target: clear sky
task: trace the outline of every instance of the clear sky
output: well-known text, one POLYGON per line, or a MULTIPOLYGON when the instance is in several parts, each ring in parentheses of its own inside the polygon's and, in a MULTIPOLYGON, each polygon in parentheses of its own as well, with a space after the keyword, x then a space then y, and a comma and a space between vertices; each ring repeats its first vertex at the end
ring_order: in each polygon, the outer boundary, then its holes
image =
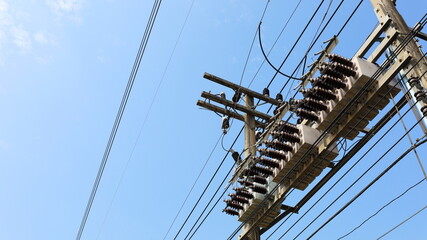
MULTIPOLYGON (((43 240, 74 239, 78 229, 145 27, 153 1, 83 0, 0 0, 0 156, 0 239, 37 239, 43 240)), ((239 84, 246 57, 266 1, 196 0, 168 69, 166 66, 192 0, 163 1, 131 95, 83 235, 82 239, 163 239, 182 203, 221 134, 221 119, 211 112, 199 109, 195 104, 202 91, 225 92, 230 97, 232 92, 202 78, 205 71, 239 84), (159 92, 148 115, 149 106, 159 85, 159 92)), ((383 205, 423 178, 419 165, 412 153, 317 235, 315 239, 335 239, 352 229, 383 205)), ((424 181, 353 234, 347 239, 371 239, 379 236, 427 204, 427 185, 424 181)), ((377 22, 371 3, 366 0, 341 35, 335 52, 351 58, 377 22)), ((351 183, 403 133, 399 123, 374 152, 367 155, 343 182, 286 236, 292 238, 351 183)), ((271 60, 278 65, 289 50, 320 0, 302 0, 301 4, 271 53, 271 60)), ((298 1, 271 0, 262 25, 263 44, 269 50, 298 1)), ((220 212, 225 205, 221 202, 198 231, 194 239, 226 239, 239 224, 236 219, 220 212)), ((411 145, 405 138, 382 162, 299 238, 305 238, 411 145)), ((166 239, 173 238, 225 154, 219 145, 215 150, 188 201, 166 239)), ((427 210, 389 235, 387 239, 426 239, 427 210)), ((293 71, 312 39, 330 0, 326 2, 283 68, 286 73, 293 71)), ((322 47, 321 43, 336 34, 359 1, 346 1, 309 55, 308 62, 322 47)), ((398 0, 397 5, 409 26, 413 26, 427 11, 427 2, 423 0, 398 0)), ((178 239, 183 238, 233 163, 230 156, 222 168, 178 239)), ((263 60, 256 42, 241 85, 248 85, 263 60)), ((275 72, 265 64, 250 87, 261 92, 275 72)), ((229 147, 243 124, 235 121, 224 140, 225 147, 229 147)), ((277 93, 286 79, 279 76, 269 89, 272 95, 277 93)), ((271 239, 277 239, 301 214, 293 216, 271 239)), ((297 192, 286 202, 291 205, 303 193, 297 192)), ((410 127, 414 124, 413 116, 409 113, 405 123, 410 127)), ((418 148, 425 166, 426 147, 418 148)), ((423 136, 417 127, 412 135, 413 139, 423 136)), ((242 151, 242 137, 233 149, 242 151)), ((328 18, 340 1, 334 0, 328 18)))

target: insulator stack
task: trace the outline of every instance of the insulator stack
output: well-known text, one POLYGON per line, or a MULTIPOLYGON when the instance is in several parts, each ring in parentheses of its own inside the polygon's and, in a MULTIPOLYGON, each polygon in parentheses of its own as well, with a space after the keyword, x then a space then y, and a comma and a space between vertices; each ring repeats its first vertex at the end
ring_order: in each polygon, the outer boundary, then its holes
POLYGON ((254 182, 262 184, 266 184, 268 183, 266 178, 264 177, 259 176, 255 175, 256 176, 252 176, 251 178, 254 182))
POLYGON ((243 188, 233 188, 234 191, 236 191, 236 195, 239 196, 249 199, 253 199, 253 196, 250 192, 243 188))
POLYGON ((336 78, 329 75, 321 75, 323 76, 319 77, 320 80, 336 88, 340 89, 345 88, 347 87, 346 78, 342 79, 336 78))
POLYGON ((304 100, 302 99, 297 100, 293 99, 289 101, 291 102, 290 103, 293 107, 298 108, 300 106, 304 103, 304 100))
POLYGON ((280 93, 279 92, 276 96, 276 100, 280 102, 283 102, 283 95, 280 93))
POLYGON ((233 208, 239 210, 243 210, 243 205, 242 207, 241 203, 238 202, 230 199, 227 199, 223 201, 226 203, 227 207, 233 208))
POLYGON ((320 78, 315 78, 311 80, 311 83, 313 87, 317 87, 316 86, 326 89, 330 90, 334 90, 336 87, 333 85, 324 81, 320 78))
POLYGON ((336 62, 345 65, 349 67, 354 67, 354 63, 349 59, 339 55, 335 54, 329 54, 327 55, 328 59, 332 62, 336 62))
POLYGON ((264 145, 265 143, 266 147, 273 148, 277 150, 281 150, 286 152, 291 151, 295 150, 294 149, 293 145, 291 143, 280 141, 276 139, 274 140, 268 140, 264 141, 264 145))
POLYGON ((296 125, 288 123, 284 121, 280 121, 278 124, 277 129, 278 131, 282 131, 290 133, 294 133, 299 134, 300 132, 296 125))
POLYGON ((243 186, 249 187, 254 185, 253 184, 253 183, 249 181, 245 180, 240 180, 242 179, 238 180, 239 183, 243 186))
POLYGON ((223 212, 227 213, 226 214, 234 216, 238 216, 239 214, 240 213, 236 210, 228 208, 224 208, 226 209, 223 209, 223 212))
POLYGON ((269 149, 261 148, 257 150, 261 153, 260 154, 268 157, 273 158, 280 160, 287 160, 287 155, 284 151, 269 149))
POLYGON ((306 98, 303 105, 300 107, 313 111, 323 111, 327 110, 327 105, 321 101, 311 98, 306 98))
POLYGON ((336 98, 335 92, 331 90, 326 89, 316 86, 316 87, 309 89, 305 89, 301 90, 301 92, 305 98, 309 97, 313 98, 317 100, 323 101, 330 100, 335 100, 336 98))
POLYGON ((232 200, 236 201, 242 204, 246 204, 250 202, 249 201, 247 198, 240 196, 237 195, 233 193, 234 194, 228 194, 228 196, 230 196, 232 200))
MULTIPOLYGON (((356 72, 353 67, 350 67, 343 64, 341 64, 337 62, 329 62, 324 64, 328 67, 333 70, 342 74, 346 76, 355 76, 356 74, 356 72)), ((341 76, 340 78, 342 78, 341 76)))
POLYGON ((314 87, 313 89, 312 87, 312 94, 323 97, 324 99, 329 100, 335 100, 336 98, 336 92, 331 90, 326 89, 318 87, 314 87))
POLYGON ((293 143, 300 143, 301 139, 297 134, 290 134, 286 132, 282 131, 272 131, 271 134, 274 139, 277 139, 283 141, 287 141, 293 143))
POLYGON ((280 166, 280 162, 278 160, 266 158, 264 157, 258 157, 258 162, 263 165, 269 167, 275 168, 279 168, 280 166))
POLYGON ((295 112, 297 115, 304 119, 307 119, 313 121, 319 121, 319 115, 314 112, 302 109, 297 109, 295 112))
POLYGON ((261 186, 255 185, 250 188, 255 192, 263 194, 266 194, 268 192, 267 189, 267 188, 261 186))
POLYGON ((343 73, 339 72, 336 70, 329 67, 330 66, 321 65, 319 68, 319 69, 323 75, 328 75, 338 78, 342 79, 346 76, 343 73))
POLYGON ((273 170, 269 168, 257 165, 255 165, 251 167, 252 170, 265 175, 269 176, 273 174, 273 170))

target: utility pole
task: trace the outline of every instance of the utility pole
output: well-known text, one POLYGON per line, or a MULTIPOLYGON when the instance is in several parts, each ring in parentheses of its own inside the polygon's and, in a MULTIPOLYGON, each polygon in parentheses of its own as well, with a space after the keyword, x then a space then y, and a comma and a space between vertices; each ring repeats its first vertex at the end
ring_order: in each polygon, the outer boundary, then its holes
MULTIPOLYGON (((421 118, 427 114, 427 100, 426 96, 427 82, 427 78, 426 74, 427 68, 427 61, 418 44, 416 38, 411 38, 403 50, 397 57, 398 60, 408 56, 413 57, 402 71, 407 79, 415 79, 412 83, 408 83, 408 88, 412 87, 411 92, 413 95, 418 94, 412 98, 412 102, 419 101, 416 105, 418 112, 414 112, 417 118, 421 118)), ((395 1, 389 0, 370 0, 370 1, 374 8, 375 13, 380 23, 383 22, 390 21, 390 23, 385 31, 392 31, 389 29, 394 29, 398 34, 394 41, 391 42, 391 46, 394 50, 405 41, 405 36, 415 30, 416 36, 426 40, 426 36, 421 32, 422 28, 419 22, 411 29, 407 24, 396 8, 395 1)), ((424 131, 427 135, 426 119, 424 117, 424 121, 419 123, 424 131)))
MULTIPOLYGON (((255 118, 252 114, 246 113, 245 116, 244 130, 245 136, 244 134, 245 139, 244 142, 245 142, 244 146, 245 152, 245 159, 247 159, 251 157, 252 156, 256 156, 257 149, 256 147, 255 124, 255 118)), ((247 240, 260 240, 259 228, 255 228, 247 238, 247 240)), ((254 98, 248 95, 245 95, 244 100, 245 98, 245 104, 247 108, 253 109, 254 107, 254 98)), ((251 221, 246 224, 242 227, 245 228, 249 227, 252 223, 251 221)))
MULTIPOLYGON (((427 115, 427 78, 425 74, 427 70, 427 62, 414 36, 427 39, 426 35, 420 32, 427 20, 418 24, 412 29, 408 27, 396 9, 393 0, 371 0, 378 18, 379 23, 353 57, 350 59, 331 53, 339 41, 336 36, 327 41, 327 47, 317 54, 319 58, 309 66, 310 70, 301 78, 300 90, 303 99, 284 101, 279 93, 274 100, 269 95, 269 90, 265 88, 262 94, 243 87, 211 74, 205 73, 204 78, 234 90, 232 101, 207 92, 202 92, 203 101, 199 100, 197 105, 218 113, 244 122, 244 160, 238 160, 234 174, 230 180, 232 184, 239 182, 241 187, 232 189, 236 192, 229 195, 231 199, 225 200, 227 206, 223 211, 230 215, 236 216, 243 225, 239 240, 260 240, 260 236, 290 213, 298 213, 299 209, 313 196, 397 113, 394 107, 370 129, 366 128, 375 118, 400 91, 398 75, 405 75, 410 89, 412 96, 407 102, 418 105, 416 115, 423 129, 427 134, 427 127, 422 123, 427 115), (296 205, 290 206, 283 204, 289 192, 295 189, 303 191, 326 169, 331 169, 308 192, 296 205), (365 134, 351 151, 337 165, 331 161, 338 156, 337 140, 344 139, 354 140, 360 134, 365 134), (273 105, 276 109, 273 116, 256 110, 254 104, 254 99, 273 105), (283 120, 285 116, 297 115, 299 119, 295 124, 283 120), (245 105, 238 104, 241 94, 244 94, 245 105), (224 106, 215 106, 210 101, 216 102, 224 106), (261 135, 255 134, 255 129, 262 131, 261 135), (387 56, 387 51, 391 51, 391 57, 387 56), (309 82, 312 88, 305 88, 309 82)), ((406 99, 402 98, 398 104, 402 108, 406 99)))

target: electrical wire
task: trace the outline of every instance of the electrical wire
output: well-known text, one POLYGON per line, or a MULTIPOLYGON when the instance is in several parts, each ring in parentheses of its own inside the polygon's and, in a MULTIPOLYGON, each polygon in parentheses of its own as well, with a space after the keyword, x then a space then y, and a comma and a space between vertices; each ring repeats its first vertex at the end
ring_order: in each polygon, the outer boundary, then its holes
MULTIPOLYGON (((291 14, 287 20, 285 24, 282 28, 280 33, 279 34, 276 38, 272 46, 269 50, 267 54, 267 56, 269 56, 271 52, 276 45, 277 43, 284 31, 287 27, 289 23, 292 19, 295 13, 299 7, 302 0, 299 0, 299 1, 293 10, 291 14)), ((250 87, 261 69, 266 61, 267 60, 263 59, 262 63, 261 63, 251 80, 248 87, 250 87)), ((255 40, 256 35, 256 33, 254 38, 255 40)))
MULTIPOLYGON (((124 169, 121 174, 120 179, 109 205, 107 212, 103 220, 96 239, 99 239, 101 231, 103 229, 112 207, 114 201, 117 195, 119 189, 122 183, 134 153, 137 145, 142 135, 142 133, 155 101, 159 92, 161 86, 163 82, 168 69, 182 35, 184 29, 186 25, 194 4, 195 0, 193 0, 190 5, 189 10, 188 10, 184 21, 180 29, 180 31, 176 40, 172 51, 169 58, 156 89, 155 93, 151 101, 147 112, 144 118, 141 126, 136 140, 134 144, 130 155, 127 161, 124 169)), ((187 197, 191 192, 204 169, 212 154, 212 152, 209 156, 197 178, 187 197)), ((216 142, 214 149, 215 149, 219 142, 216 142)), ((170 229, 173 226, 171 225, 168 231, 168 234, 170 229)), ((176 216, 173 222, 176 220, 177 216, 176 216)), ((186 199, 183 205, 185 204, 186 199)), ((178 212, 178 215, 181 210, 178 212)))
MULTIPOLYGON (((339 5, 337 7, 334 12, 330 17, 328 21, 325 25, 322 30, 319 34, 315 41, 316 42, 328 25, 332 19, 335 15, 338 10, 341 6, 343 2, 342 0, 339 5)), ((230 236, 229 239, 230 239, 236 235, 238 230, 242 228, 243 224, 245 224, 246 223, 242 223, 230 236)), ((310 46, 309 51, 314 45, 314 43, 310 46)), ((270 85, 274 78, 274 77, 273 77, 270 82, 270 85)), ((281 91, 283 91, 283 90, 287 83, 286 83, 284 87, 283 87, 281 91)), ((308 155, 306 153, 304 158, 308 155)), ((296 72, 295 70, 294 73, 296 72)), ((255 210, 254 212, 256 212, 255 210)), ((285 60, 286 62, 286 59, 285 60)))
POLYGON ((185 205, 187 201, 198 181, 201 175, 206 167, 212 156, 218 145, 220 140, 223 139, 224 134, 221 134, 217 141, 216 142, 208 157, 198 175, 193 184, 186 197, 181 205, 181 206, 174 218, 167 231, 163 238, 163 240, 165 240, 167 237, 170 231, 177 219, 182 210, 185 205))
MULTIPOLYGON (((323 30, 324 30, 329 23, 331 19, 332 19, 335 14, 337 10, 336 10, 329 20, 327 24, 325 26, 323 30)), ((319 35, 315 41, 317 41, 323 31, 319 34, 319 35)), ((212 211, 215 206, 214 207, 213 206, 209 212, 210 213, 212 211)), ((195 230, 197 231, 201 225, 199 225, 199 227, 195 230)), ((336 8, 340 9, 338 8, 342 5, 341 4, 336 8)), ((271 84, 271 82, 275 79, 272 79, 269 84, 271 84)), ((206 219, 209 215, 208 215, 204 218, 206 219)), ((194 232, 192 236, 194 236, 195 232, 194 232)), ((295 13, 295 10, 294 11, 295 13)), ((251 82, 252 84, 252 81, 251 82)))
MULTIPOLYGON (((381 66, 381 67, 372 77, 365 85, 362 89, 362 91, 357 94, 354 98, 357 100, 361 95, 364 90, 368 88, 379 75, 383 70, 384 72, 384 66, 381 66)), ((409 37, 398 46, 393 53, 394 56, 404 49, 402 48, 407 44, 409 37)), ((349 103, 344 109, 344 111, 340 113, 330 126, 332 126, 343 114, 346 111, 351 107, 352 103, 349 103)), ((246 223, 244 222, 230 235, 229 239, 236 235, 238 230, 246 223)), ((301 161, 309 154, 310 150, 308 150, 301 159, 301 161)), ((322 134, 315 143, 314 145, 316 145, 323 136, 321 136, 325 134, 322 134)), ((277 189, 277 185, 271 192, 272 193, 266 194, 269 196, 277 189)), ((247 218, 249 219, 255 212, 259 210, 258 208, 247 218)), ((287 176, 291 172, 292 172, 296 165, 288 172, 287 176)), ((287 177, 285 176, 284 180, 287 177)), ((263 203, 266 200, 264 199, 263 203)))
MULTIPOLYGON (((318 199, 306 213, 302 216, 286 231, 282 237, 298 222, 317 204, 338 182, 342 180, 342 179, 361 159, 360 157, 359 159, 341 178, 322 195, 321 198, 318 199)), ((419 59, 411 69, 410 68, 406 74, 410 74, 409 73, 422 59, 423 58, 419 59)), ((409 110, 405 112, 405 113, 398 121, 409 112, 409 110)), ((283 223, 274 231, 278 231, 276 230, 285 222, 281 222, 283 223)), ((292 216, 293 213, 291 213, 291 214, 285 221, 291 216, 292 216)), ((397 125, 398 122, 395 122, 395 124, 393 126, 397 125)), ((369 112, 365 114, 365 116, 369 114, 369 112)), ((405 95, 409 94, 409 92, 408 91, 405 95)), ((380 138, 382 139, 385 135, 384 135, 380 138)), ((374 144, 376 145, 378 142, 378 141, 374 144)), ((397 83, 397 81, 395 85, 399 84, 397 83)), ((368 150, 370 151, 372 148, 368 150)), ((404 98, 405 96, 401 97, 404 98)), ((356 125, 358 124, 357 122, 356 125)), ((390 127, 389 130, 391 129, 390 127)))
MULTIPOLYGON (((359 158, 339 179, 318 199, 298 220, 291 225, 288 229, 281 237, 282 238, 303 218, 324 198, 347 174, 360 162, 362 158, 359 158)), ((269 235, 266 239, 266 240, 270 238, 278 229, 280 229, 283 224, 292 216, 294 212, 293 212, 269 235)), ((396 125, 397 125, 398 121, 397 121, 388 129, 390 130, 396 125)), ((373 144, 377 144, 384 136, 385 138, 385 134, 384 133, 379 140, 375 143, 373 144)), ((340 161, 341 161, 346 158, 347 158, 346 154, 340 161)), ((298 209, 300 208, 299 203, 296 205, 298 209)), ((361 139, 356 142, 359 142, 365 139, 361 139)), ((409 110, 404 114, 406 115, 409 111, 409 110)), ((365 145, 364 144, 363 141, 361 144, 365 145)), ((401 98, 404 99, 404 97, 401 98)))
MULTIPOLYGON (((307 212, 298 219, 282 236, 282 237, 294 227, 296 223, 297 223, 311 210, 316 206, 318 202, 326 196, 343 178, 359 163, 362 158, 360 158, 342 175, 320 198, 307 210, 307 212)), ((270 237, 291 217, 293 213, 291 213, 287 219, 281 223, 267 239, 270 237)), ((392 125, 394 126, 390 127, 388 131, 393 128, 397 124, 399 120, 405 116, 410 110, 408 110, 392 125)), ((373 145, 375 146, 385 135, 380 136, 382 137, 373 145)), ((421 59, 419 59, 413 67, 414 67, 419 63, 421 59)), ((412 71, 413 68, 412 68, 408 70, 407 74, 411 71, 412 71)), ((405 98, 405 95, 406 95, 410 94, 409 93, 408 91, 402 98, 405 98)), ((368 151, 372 151, 373 147, 368 150, 368 151)), ((370 114, 369 113, 369 112, 365 114, 366 115, 370 114)), ((352 146, 350 146, 351 150, 352 146)), ((354 145, 355 143, 351 144, 354 145)), ((398 83, 394 84, 397 85, 397 84, 398 83)))
MULTIPOLYGON (((400 117, 393 125, 388 128, 385 132, 367 151, 360 157, 356 161, 331 187, 307 210, 303 215, 286 230, 286 232, 281 235, 278 239, 282 239, 293 227, 311 211, 329 192, 352 170, 353 170, 356 165, 372 150, 373 150, 376 145, 397 125, 400 119, 400 117)), ((365 173, 360 176, 359 177, 356 181, 354 181, 352 185, 345 190, 345 192, 347 191, 363 177, 371 169, 379 162, 379 160, 375 162, 374 162, 365 173)), ((344 195, 344 193, 340 194, 335 200, 328 205, 321 214, 319 214, 317 218, 313 220, 313 222, 324 212, 336 202, 340 197, 344 195)), ((409 108, 403 115, 402 117, 406 116, 407 113, 411 111, 410 110, 409 108)), ((279 227, 285 222, 287 221, 284 221, 279 227)))
POLYGON ((410 217, 406 219, 402 222, 397 225, 390 230, 386 232, 386 233, 382 235, 378 238, 376 239, 378 240, 382 238, 399 227, 406 222, 414 217, 421 212, 427 208, 427 206, 425 206, 422 208, 414 214, 410 216, 410 217))
MULTIPOLYGON (((283 237, 286 233, 290 231, 295 224, 301 220, 310 210, 338 184, 355 166, 359 163, 363 156, 357 160, 337 181, 310 207, 305 214, 298 219, 282 236, 283 237)), ((404 117, 410 110, 409 108, 400 118, 386 131, 390 131, 394 126, 398 124, 398 121, 404 117)), ((368 152, 372 150, 373 148, 381 139, 385 137, 384 133, 374 144, 368 151, 368 152)), ((291 214, 274 232, 290 217, 294 213, 291 213, 291 214)), ((406 92, 402 98, 402 99, 406 97, 404 96, 409 94, 409 90, 408 92, 406 92)), ((419 63, 421 59, 420 59, 415 63, 417 64, 419 63)), ((410 71, 414 68, 410 68, 412 69, 409 69, 407 75, 410 71)), ((365 114, 365 116, 369 114, 369 112, 365 114)), ((272 233, 271 235, 268 237, 271 237, 272 233)), ((397 85, 397 81, 396 84, 394 85, 397 85)), ((355 143, 351 144, 354 145, 354 144, 355 143)), ((367 154, 366 152, 365 155, 367 154)))
POLYGON ((264 57, 264 60, 278 73, 282 75, 291 79, 300 80, 304 80, 300 78, 296 78, 286 74, 282 72, 273 65, 268 58, 268 57, 265 52, 263 46, 261 36, 261 26, 262 22, 260 22, 258 26, 258 39, 261 51, 264 57))
MULTIPOLYGON (((325 226, 343 211, 350 205, 367 190, 382 177, 403 158, 414 149, 423 144, 427 141, 427 139, 424 140, 415 144, 409 148, 392 163, 364 188, 349 201, 346 204, 324 223, 311 234, 307 239, 310 239, 316 234, 325 226)), ((417 121, 417 123, 413 125, 413 126, 410 131, 420 122, 421 121, 417 121)), ((399 139, 399 141, 403 139, 405 135, 399 139)), ((382 157, 385 156, 384 154, 382 157)), ((395 146, 394 144, 393 147, 395 146)), ((388 150, 387 153, 389 152, 388 150)))
POLYGON ((338 240, 343 239, 351 234, 364 225, 364 224, 377 215, 383 210, 394 202, 402 197, 411 190, 416 187, 427 179, 424 178, 420 180, 420 181, 406 189, 406 190, 399 195, 388 202, 379 209, 373 214, 371 215, 363 221, 357 226, 350 231, 344 235, 338 238, 338 240))
MULTIPOLYGON (((211 178, 206 186, 202 192, 202 193, 194 205, 192 209, 188 215, 187 216, 185 220, 176 234, 174 238, 174 240, 177 239, 177 238, 189 219, 201 200, 204 195, 215 177, 223 164, 225 161, 229 153, 229 151, 228 151, 222 160, 211 178)), ((243 131, 243 127, 242 129, 232 144, 231 147, 232 148, 237 141, 240 135, 243 131)), ((233 165, 230 170, 229 172, 233 169, 234 165, 233 165)), ((223 182, 225 181, 224 179, 223 182)))
MULTIPOLYGON (((317 14, 323 4, 325 0, 322 0, 317 7, 315 11, 312 15, 302 31, 293 45, 284 59, 280 65, 277 69, 280 70, 284 65, 289 57, 304 34, 308 27, 311 23, 314 18, 317 14)), ((276 71, 272 78, 267 86, 267 88, 269 87, 277 75, 279 73, 276 71)))
MULTIPOLYGON (((243 78, 244 76, 245 71, 246 73, 246 68, 252 51, 254 43, 255 43, 256 36, 259 29, 257 29, 253 37, 249 51, 247 55, 246 62, 245 60, 244 68, 243 68, 240 80, 239 85, 242 85, 243 78)), ((270 2, 270 0, 267 0, 267 2, 264 8, 264 10, 261 17, 260 22, 261 23, 265 15, 265 14, 270 2)))
POLYGON ((138 71, 153 27, 162 1, 160 0, 156 0, 153 5, 151 13, 142 39, 138 51, 127 85, 118 110, 114 124, 111 131, 110 136, 101 161, 95 181, 93 185, 91 193, 83 216, 80 225, 76 238, 76 240, 80 240, 84 230, 88 217, 100 183, 111 150, 115 139, 116 134, 120 125, 122 117, 134 83, 138 71))
MULTIPOLYGON (((337 10, 336 10, 329 20, 327 24, 325 25, 324 30, 328 24, 333 16, 337 10)), ((318 41, 317 40, 320 36, 323 31, 318 35, 318 36, 316 40, 314 41, 318 41)), ((252 80, 250 84, 253 82, 253 78, 252 80)), ((339 8, 341 4, 337 7, 338 8, 339 8)), ((348 19, 346 22, 347 22, 350 20, 348 19)), ((212 210, 214 208, 211 208, 211 212, 212 210)), ((296 9, 295 9, 293 13, 294 13, 296 9)), ((208 215, 204 218, 206 219, 206 218, 208 215)), ((257 74, 259 71, 258 69, 257 74)), ((201 226, 200 224, 199 227, 197 229, 201 226)), ((193 232, 193 234, 192 237, 194 234, 193 232)), ((277 39, 276 40, 277 42, 277 39)), ((271 82, 270 83, 271 85, 271 82)))
MULTIPOLYGON (((197 206, 199 202, 204 195, 207 189, 218 171, 222 165, 222 164, 228 155, 229 151, 228 150, 225 156, 217 169, 208 184, 196 203, 193 207, 183 224, 182 224, 180 229, 176 235, 174 239, 177 237, 197 206)), ((247 56, 246 62, 244 66, 240 82, 241 83, 243 78, 246 67, 250 54, 252 50, 253 44, 255 40, 256 34, 256 32, 255 32, 253 41, 252 42, 249 52, 247 56)), ((264 8, 260 21, 261 22, 264 17, 269 4, 270 0, 268 0, 264 8)), ((237 136, 234 141, 230 148, 231 149, 237 141, 244 128, 242 126, 242 128, 237 136)), ((222 186, 226 179, 227 178, 225 178, 220 185, 221 186, 222 186)), ((230 173, 234 166, 234 165, 233 165, 229 171, 230 173)), ((211 199, 212 202, 212 200, 216 194, 217 193, 217 191, 211 199)), ((200 219, 200 218, 204 212, 204 210, 201 215, 200 215, 198 219, 200 219)), ((197 222, 193 225, 192 230, 197 223, 197 222)), ((223 145, 222 146, 224 149, 223 145)))

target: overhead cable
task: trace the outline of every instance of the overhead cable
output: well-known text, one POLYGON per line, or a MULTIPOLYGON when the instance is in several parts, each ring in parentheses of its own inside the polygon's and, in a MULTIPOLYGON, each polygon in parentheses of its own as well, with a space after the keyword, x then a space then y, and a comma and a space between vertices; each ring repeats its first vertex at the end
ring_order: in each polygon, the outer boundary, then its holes
POLYGON ((140 45, 127 85, 121 101, 121 103, 117 113, 115 121, 111 131, 109 139, 101 162, 98 171, 95 181, 93 185, 91 193, 83 216, 81 222, 76 238, 76 240, 80 240, 84 230, 88 217, 100 183, 109 155, 115 139, 116 134, 120 125, 123 114, 135 80, 140 65, 155 21, 162 1, 160 0, 156 0, 153 5, 151 13, 142 39, 140 45))
POLYGON ((350 231, 344 235, 338 238, 338 240, 342 239, 350 235, 365 224, 367 222, 371 219, 377 215, 383 210, 391 204, 402 197, 406 194, 411 190, 419 185, 427 179, 424 178, 420 180, 420 181, 406 189, 406 190, 399 195, 388 202, 384 205, 378 210, 363 221, 357 226, 350 231))

